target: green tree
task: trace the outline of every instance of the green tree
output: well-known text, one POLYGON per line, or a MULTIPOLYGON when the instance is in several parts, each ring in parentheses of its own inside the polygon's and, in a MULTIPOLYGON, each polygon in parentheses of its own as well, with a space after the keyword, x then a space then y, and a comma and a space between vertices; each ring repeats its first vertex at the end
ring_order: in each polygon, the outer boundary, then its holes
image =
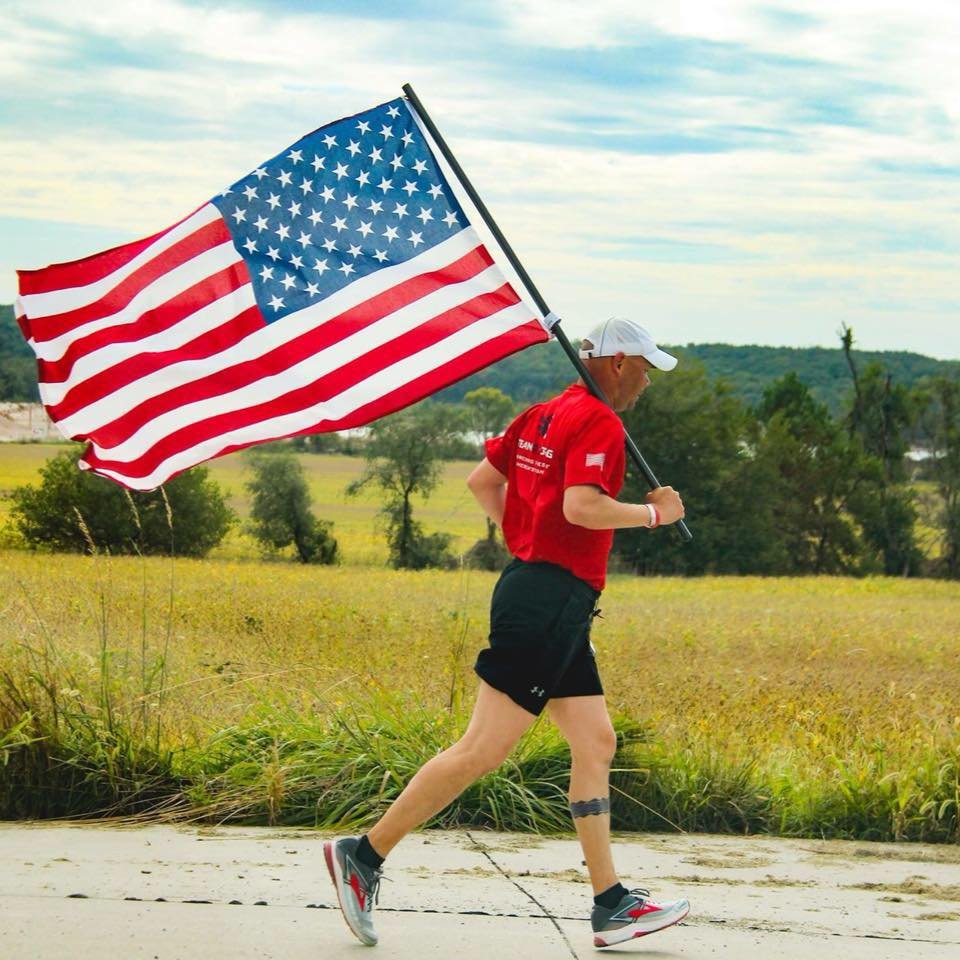
MULTIPOLYGON (((464 403, 471 428, 485 441, 501 433, 511 420, 515 410, 515 404, 511 398, 495 387, 481 387, 465 394, 464 403)), ((486 525, 486 537, 473 545, 466 555, 468 564, 475 567, 492 570, 501 569, 509 559, 509 554, 503 545, 496 539, 497 526, 489 517, 485 517, 486 525)))
POLYGON ((453 561, 448 547, 452 537, 446 533, 425 534, 421 525, 413 519, 412 497, 417 494, 426 498, 435 489, 442 471, 441 456, 464 428, 463 416, 447 406, 427 401, 377 421, 371 427, 364 474, 346 488, 348 495, 356 495, 371 483, 385 494, 386 502, 381 512, 386 524, 391 567, 418 569, 430 566, 443 566, 453 561))
POLYGON ((332 533, 332 522, 318 519, 311 513, 311 499, 303 467, 295 455, 289 452, 252 451, 246 456, 255 476, 245 486, 252 496, 251 525, 254 536, 263 544, 273 549, 281 549, 293 543, 298 559, 304 563, 333 564, 338 561, 338 544, 332 533))
POLYGON ((210 478, 206 468, 196 467, 178 475, 160 489, 146 493, 126 491, 113 482, 77 468, 81 451, 77 449, 54 456, 41 468, 40 486, 26 485, 12 491, 12 520, 28 544, 71 552, 86 552, 96 548, 114 553, 172 554, 198 557, 206 554, 221 541, 236 518, 215 481, 210 478))
MULTIPOLYGON (((775 511, 767 493, 766 465, 755 466, 750 456, 750 417, 725 381, 711 382, 700 364, 689 363, 666 375, 655 375, 654 383, 634 408, 624 414, 624 423, 662 484, 673 486, 683 497, 694 538, 690 543, 682 541, 675 531, 621 530, 614 539, 616 552, 637 571, 648 574, 721 572, 728 573, 773 573, 784 561, 775 523, 775 511)), ((621 498, 641 503, 649 487, 628 460, 627 477, 621 498)))
POLYGON ((880 462, 866 454, 858 437, 852 436, 830 417, 827 407, 814 399, 805 384, 793 373, 788 373, 766 389, 757 413, 763 428, 756 447, 755 459, 771 479, 772 487, 768 492, 775 507, 787 558, 786 573, 860 573, 864 551, 850 505, 864 484, 879 482, 880 462))
POLYGON ((515 405, 511 398, 496 387, 481 387, 465 394, 464 402, 471 429, 485 440, 497 435, 507 426, 513 416, 515 405))
POLYGON ((865 542, 878 558, 877 567, 888 575, 915 575, 921 571, 923 557, 916 540, 915 529, 917 516, 916 496, 910 485, 906 458, 909 431, 916 418, 916 407, 910 391, 903 384, 894 384, 892 374, 881 364, 873 360, 860 373, 852 351, 853 331, 845 326, 841 341, 854 387, 847 417, 849 432, 860 439, 867 454, 881 466, 875 483, 863 483, 851 501, 851 511, 860 524, 865 542))
POLYGON ((953 579, 960 579, 960 380, 940 375, 925 384, 919 398, 923 410, 921 417, 932 447, 929 465, 929 475, 935 483, 940 502, 938 521, 941 533, 941 553, 934 566, 934 573, 953 579))

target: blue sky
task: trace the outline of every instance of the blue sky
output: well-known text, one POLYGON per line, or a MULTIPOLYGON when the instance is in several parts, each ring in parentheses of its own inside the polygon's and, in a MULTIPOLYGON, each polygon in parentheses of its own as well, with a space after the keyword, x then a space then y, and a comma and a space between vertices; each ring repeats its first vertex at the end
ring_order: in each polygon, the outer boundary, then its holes
POLYGON ((960 359, 960 96, 960 7, 953 0, 805 2, 493 0, 457 3, 189 2, 185 0, 101 0, 97 4, 15 0, 0 7, 0 155, 6 188, 0 196, 0 303, 15 296, 14 268, 74 259, 166 227, 314 127, 397 96, 404 81, 411 81, 546 298, 574 336, 610 314, 635 316, 662 341, 836 346, 839 326, 849 324, 863 349, 903 349, 960 359))

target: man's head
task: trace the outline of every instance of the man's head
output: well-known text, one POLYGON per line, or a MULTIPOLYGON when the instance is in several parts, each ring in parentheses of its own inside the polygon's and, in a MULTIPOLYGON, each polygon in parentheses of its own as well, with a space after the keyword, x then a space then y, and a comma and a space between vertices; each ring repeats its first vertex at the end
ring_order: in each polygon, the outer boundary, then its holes
POLYGON ((614 410, 621 411, 631 408, 650 382, 648 372, 652 368, 668 371, 676 367, 677 359, 658 348, 652 337, 643 327, 626 318, 611 318, 596 326, 582 341, 579 353, 591 375, 603 391, 614 410))

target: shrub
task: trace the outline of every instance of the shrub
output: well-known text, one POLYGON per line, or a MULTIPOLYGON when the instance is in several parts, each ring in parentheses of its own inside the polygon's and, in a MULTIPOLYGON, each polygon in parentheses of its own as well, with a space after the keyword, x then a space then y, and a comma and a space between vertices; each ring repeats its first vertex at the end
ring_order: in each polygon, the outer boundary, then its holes
POLYGON ((206 554, 223 539, 236 517, 226 503, 219 487, 202 466, 182 473, 157 490, 146 493, 127 491, 111 481, 78 468, 79 449, 58 454, 41 468, 41 484, 17 487, 11 494, 13 523, 28 545, 69 552, 84 552, 101 549, 114 553, 172 554, 198 557, 206 554))

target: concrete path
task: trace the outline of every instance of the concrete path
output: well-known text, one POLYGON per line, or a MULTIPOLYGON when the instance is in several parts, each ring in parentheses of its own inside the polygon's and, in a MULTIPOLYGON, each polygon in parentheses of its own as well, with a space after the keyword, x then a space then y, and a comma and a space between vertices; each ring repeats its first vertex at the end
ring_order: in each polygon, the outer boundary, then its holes
POLYGON ((855 960, 960 958, 960 848, 695 836, 629 835, 616 839, 616 860, 627 885, 646 886, 664 900, 683 894, 692 902, 691 914, 682 925, 617 948, 595 951, 589 927, 590 890, 576 841, 468 831, 419 833, 407 839, 390 858, 376 916, 381 943, 369 955, 343 924, 322 858, 320 831, 258 828, 126 827, 0 823, 0 956, 5 960, 136 960, 238 960, 342 958, 484 958, 532 960, 633 954, 647 958, 807 960, 812 957, 855 960))

